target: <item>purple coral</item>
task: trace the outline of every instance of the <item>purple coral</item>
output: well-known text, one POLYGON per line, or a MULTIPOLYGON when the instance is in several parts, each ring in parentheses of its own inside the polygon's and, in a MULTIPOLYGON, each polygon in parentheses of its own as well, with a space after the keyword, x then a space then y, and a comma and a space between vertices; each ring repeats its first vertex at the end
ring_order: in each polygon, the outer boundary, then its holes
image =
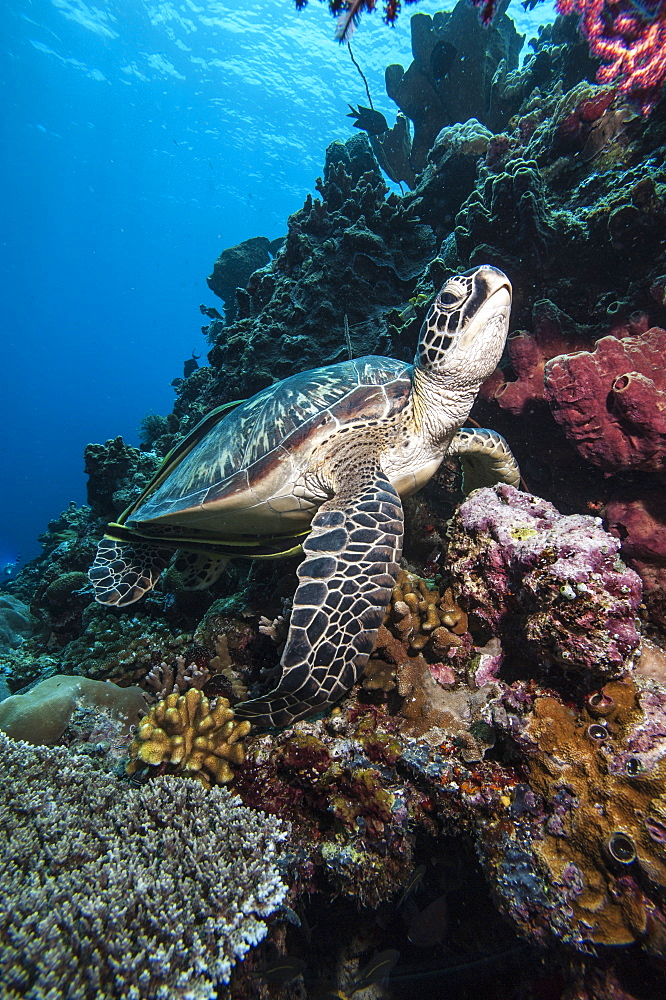
POLYGON ((449 558, 456 596, 475 619, 500 638, 504 649, 512 655, 583 672, 591 676, 615 677, 623 674, 626 659, 639 643, 635 615, 641 596, 640 578, 618 558, 620 543, 603 529, 600 519, 582 515, 563 516, 548 502, 503 484, 477 491, 462 505, 453 520, 450 535, 449 558))

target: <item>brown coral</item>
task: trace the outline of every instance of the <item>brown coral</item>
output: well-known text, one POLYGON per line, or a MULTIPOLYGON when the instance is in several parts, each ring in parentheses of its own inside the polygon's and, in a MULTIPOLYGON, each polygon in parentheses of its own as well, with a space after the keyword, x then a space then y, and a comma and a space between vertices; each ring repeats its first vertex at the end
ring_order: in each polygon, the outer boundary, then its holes
POLYGON ((419 652, 427 646, 438 656, 444 655, 449 648, 463 645, 461 637, 467 630, 467 615, 455 602, 451 590, 447 589, 443 595, 436 589, 432 589, 425 580, 402 569, 398 575, 385 621, 392 632, 407 643, 411 651, 419 652))
POLYGON ((219 697, 211 710, 209 701, 200 690, 192 688, 183 695, 173 693, 158 703, 141 722, 137 736, 130 746, 130 760, 126 771, 132 775, 144 764, 152 766, 168 765, 169 773, 179 773, 189 777, 197 777, 208 788, 212 783, 227 784, 233 779, 232 765, 244 762, 244 747, 239 741, 250 731, 250 722, 234 722, 234 714, 227 699, 219 697))
POLYGON ((586 710, 578 716, 555 697, 537 697, 528 724, 521 737, 532 789, 540 794, 551 814, 531 847, 548 884, 555 888, 576 884, 568 899, 572 910, 571 924, 575 939, 608 945, 620 945, 643 939, 647 949, 663 953, 664 941, 655 937, 653 925, 666 884, 666 741, 663 734, 664 689, 651 686, 649 680, 639 687, 631 681, 611 683, 589 697, 586 710))

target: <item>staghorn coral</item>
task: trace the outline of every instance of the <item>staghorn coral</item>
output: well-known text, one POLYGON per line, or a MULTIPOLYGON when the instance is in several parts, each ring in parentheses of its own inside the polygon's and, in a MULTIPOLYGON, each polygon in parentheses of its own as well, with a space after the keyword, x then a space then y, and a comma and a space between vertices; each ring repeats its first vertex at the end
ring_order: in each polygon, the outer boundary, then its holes
POLYGON ((529 785, 514 790, 510 825, 504 816, 481 831, 481 853, 502 907, 531 938, 544 942, 552 935, 585 951, 592 944, 618 945, 641 941, 649 952, 666 955, 666 912, 662 906, 666 884, 666 738, 663 725, 666 689, 647 678, 611 682, 589 696, 584 710, 578 714, 554 696, 526 698, 527 709, 517 710, 516 692, 507 692, 493 711, 493 722, 508 733, 519 752, 529 785), (529 900, 523 891, 531 884, 534 890, 529 900), (518 877, 524 888, 514 893, 518 877))
POLYGON ((280 820, 247 808, 224 788, 204 789, 199 782, 162 777, 139 789, 120 785, 115 777, 95 771, 91 763, 60 748, 31 747, 0 735, 0 836, 5 847, 0 852, 0 973, 4 1000, 97 1000, 157 998, 180 1000, 214 1000, 218 984, 228 983, 232 966, 267 934, 264 919, 279 908, 287 892, 276 865, 277 846, 286 838, 287 828, 280 820))
POLYGON ((641 596, 640 578, 618 558, 619 542, 603 530, 600 519, 579 515, 563 516, 548 502, 503 484, 476 491, 460 508, 451 524, 448 554, 454 591, 468 610, 473 621, 500 637, 505 653, 527 664, 532 677, 541 665, 594 677, 617 677, 628 670, 627 659, 640 643, 635 615, 641 596))
POLYGON ((199 689, 191 688, 184 696, 174 692, 154 706, 140 724, 136 738, 130 746, 130 761, 127 766, 127 774, 136 773, 144 764, 152 767, 169 766, 170 772, 198 778, 208 789, 213 781, 225 785, 233 780, 232 764, 241 764, 244 760, 244 746, 239 742, 251 729, 249 721, 234 722, 234 714, 227 699, 218 697, 213 708, 199 689))

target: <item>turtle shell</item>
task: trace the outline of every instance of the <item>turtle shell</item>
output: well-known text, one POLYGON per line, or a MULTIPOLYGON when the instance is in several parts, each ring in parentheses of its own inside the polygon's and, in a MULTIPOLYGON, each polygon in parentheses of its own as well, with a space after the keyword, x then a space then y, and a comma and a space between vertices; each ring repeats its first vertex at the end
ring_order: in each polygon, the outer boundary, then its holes
POLYGON ((203 533, 209 537, 241 536, 255 534, 289 535, 306 526, 323 496, 315 499, 302 489, 303 475, 310 469, 314 453, 340 426, 385 418, 403 409, 412 388, 412 366, 387 358, 371 356, 295 375, 266 389, 246 401, 209 415, 168 458, 146 491, 120 520, 130 529, 145 535, 170 537, 170 530, 203 533))

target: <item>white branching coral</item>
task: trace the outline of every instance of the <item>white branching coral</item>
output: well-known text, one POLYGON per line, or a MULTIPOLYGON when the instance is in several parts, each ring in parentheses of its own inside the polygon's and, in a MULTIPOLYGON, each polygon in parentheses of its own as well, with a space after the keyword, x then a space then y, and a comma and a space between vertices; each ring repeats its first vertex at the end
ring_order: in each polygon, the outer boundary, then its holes
POLYGON ((128 787, 62 748, 35 747, 0 736, 0 968, 3 1000, 97 1000, 154 998, 158 1000, 208 1000, 218 995, 217 984, 228 982, 232 966, 267 934, 264 919, 280 907, 287 891, 276 865, 278 846, 287 836, 287 824, 247 807, 221 786, 208 791, 197 781, 163 776, 140 788, 128 787))

